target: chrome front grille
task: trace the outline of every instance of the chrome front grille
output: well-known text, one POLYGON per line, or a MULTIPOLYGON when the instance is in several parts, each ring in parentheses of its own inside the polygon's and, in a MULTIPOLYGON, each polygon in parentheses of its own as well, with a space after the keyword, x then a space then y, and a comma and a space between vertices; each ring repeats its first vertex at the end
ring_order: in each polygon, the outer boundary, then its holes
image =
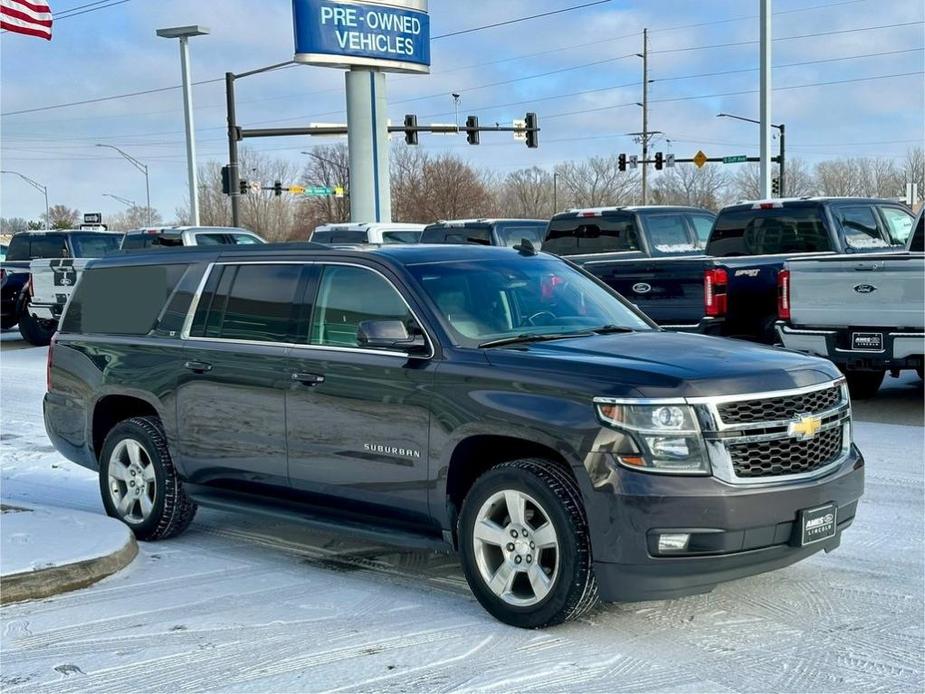
POLYGON ((791 438, 775 439, 750 443, 727 445, 736 476, 740 478, 751 478, 774 477, 807 473, 827 467, 841 457, 843 445, 843 427, 839 426, 822 432, 810 440, 802 441, 791 438))
POLYGON ((777 484, 820 476, 835 468, 849 453, 851 444, 850 405, 844 380, 797 389, 740 396, 692 398, 687 401, 697 408, 714 476, 731 484, 777 484))
POLYGON ((723 403, 718 405, 718 412, 724 424, 752 423, 787 420, 802 414, 826 412, 839 405, 842 399, 842 390, 840 386, 834 386, 815 391, 774 398, 761 398, 723 403))

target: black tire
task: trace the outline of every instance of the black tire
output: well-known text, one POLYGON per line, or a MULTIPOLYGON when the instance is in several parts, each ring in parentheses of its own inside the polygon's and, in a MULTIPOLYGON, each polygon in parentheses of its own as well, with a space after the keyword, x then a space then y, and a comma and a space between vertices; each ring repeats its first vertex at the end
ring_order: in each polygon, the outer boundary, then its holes
POLYGON ((916 367, 915 371, 919 379, 924 380, 925 380, 925 375, 923 375, 924 371, 923 372, 923 367, 916 367))
POLYGON ((22 337, 31 344, 37 346, 48 346, 57 329, 57 321, 40 319, 34 317, 26 311, 20 316, 19 325, 19 330, 22 337))
POLYGON ((576 483, 567 471, 550 461, 539 459, 523 459, 500 464, 478 478, 463 502, 458 525, 458 534, 462 564, 469 586, 482 606, 497 619, 512 626, 523 628, 540 628, 579 618, 598 603, 597 583, 593 572, 591 547, 581 495, 576 483), (537 501, 555 530, 558 542, 558 569, 549 591, 541 601, 529 606, 512 605, 495 594, 484 579, 478 565, 473 537, 474 529, 481 508, 493 495, 505 489, 525 493, 537 501))
POLYGON ((100 457, 100 490, 107 514, 126 523, 138 539, 150 541, 170 538, 182 533, 193 520, 198 507, 185 492, 172 462, 160 421, 157 417, 145 416, 123 420, 112 429, 105 439, 100 457), (116 508, 109 486, 109 476, 113 454, 120 442, 131 440, 140 444, 153 469, 154 475, 154 502, 149 514, 144 519, 132 520, 116 508))
POLYGON ((877 393, 881 385, 885 375, 885 371, 881 370, 875 371, 861 371, 845 370, 845 374, 851 397, 855 399, 866 399, 873 398, 877 393))

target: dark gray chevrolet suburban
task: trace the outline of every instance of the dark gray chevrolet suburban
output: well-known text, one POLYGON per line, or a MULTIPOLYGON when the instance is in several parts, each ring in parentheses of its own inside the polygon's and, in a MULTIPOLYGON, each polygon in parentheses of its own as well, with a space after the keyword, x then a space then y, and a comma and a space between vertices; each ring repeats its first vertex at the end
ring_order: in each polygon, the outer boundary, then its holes
POLYGON ((498 619, 520 627, 539 627, 574 618, 598 602, 655 599, 709 591, 719 582, 783 567, 821 550, 834 550, 853 519, 863 488, 863 458, 852 442, 849 398, 843 380, 831 362, 787 351, 707 336, 664 332, 598 279, 532 247, 390 246, 360 252, 303 244, 164 251, 95 260, 80 280, 49 353, 45 425, 56 448, 73 461, 99 472, 104 507, 146 541, 170 537, 187 528, 199 506, 262 512, 412 547, 456 548, 474 595, 498 619))

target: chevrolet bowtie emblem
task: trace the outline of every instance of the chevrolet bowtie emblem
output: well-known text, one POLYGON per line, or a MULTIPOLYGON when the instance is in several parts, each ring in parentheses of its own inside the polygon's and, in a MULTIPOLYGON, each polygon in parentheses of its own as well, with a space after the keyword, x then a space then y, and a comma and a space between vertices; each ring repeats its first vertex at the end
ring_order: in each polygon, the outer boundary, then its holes
POLYGON ((808 440, 814 438, 821 429, 822 422, 820 417, 808 414, 801 414, 796 420, 789 423, 788 428, 788 436, 801 440, 808 440))

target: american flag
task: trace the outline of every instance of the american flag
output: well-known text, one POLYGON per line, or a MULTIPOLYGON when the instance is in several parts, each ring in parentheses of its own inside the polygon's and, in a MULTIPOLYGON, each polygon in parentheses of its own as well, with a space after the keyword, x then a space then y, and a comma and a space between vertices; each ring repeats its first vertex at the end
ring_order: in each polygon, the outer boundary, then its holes
POLYGON ((27 0, 0 0, 0 28, 9 31, 52 40, 52 13, 48 4, 40 1, 31 2, 27 0))

